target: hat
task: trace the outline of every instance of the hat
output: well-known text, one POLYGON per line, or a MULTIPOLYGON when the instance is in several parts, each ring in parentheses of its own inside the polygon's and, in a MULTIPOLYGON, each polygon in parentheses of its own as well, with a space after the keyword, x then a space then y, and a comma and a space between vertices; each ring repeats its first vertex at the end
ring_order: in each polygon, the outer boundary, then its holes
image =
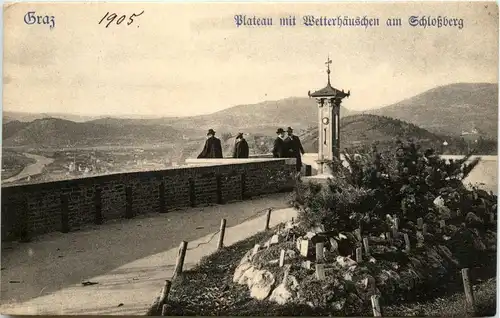
POLYGON ((285 132, 282 128, 278 128, 276 133, 279 134, 280 133, 284 133, 285 132))
POLYGON ((293 132, 293 129, 290 127, 288 127, 287 130, 287 132, 293 132))
POLYGON ((243 133, 238 133, 236 137, 236 139, 244 138, 243 137, 243 133))
POLYGON ((213 129, 209 129, 207 135, 215 135, 215 131, 213 129))

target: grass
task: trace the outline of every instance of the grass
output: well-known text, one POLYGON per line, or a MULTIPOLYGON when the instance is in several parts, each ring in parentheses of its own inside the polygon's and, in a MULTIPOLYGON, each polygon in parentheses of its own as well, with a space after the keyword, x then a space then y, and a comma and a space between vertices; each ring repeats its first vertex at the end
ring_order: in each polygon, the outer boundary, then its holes
MULTIPOLYGON (((218 316, 336 316, 372 316, 371 310, 367 308, 350 308, 346 307, 345 311, 333 313, 325 309, 319 308, 314 309, 306 305, 290 304, 283 306, 267 301, 258 301, 250 297, 248 287, 239 285, 232 282, 233 273, 244 254, 256 244, 260 244, 272 236, 272 232, 263 232, 235 244, 204 258, 198 265, 190 270, 186 271, 173 282, 168 301, 169 309, 168 315, 175 316, 187 315, 218 316)), ((496 312, 496 279, 490 279, 475 286, 476 310, 475 314, 468 312, 466 307, 463 291, 452 294, 444 292, 444 297, 422 302, 418 302, 387 306, 383 306, 384 316, 493 316, 496 312)), ((150 315, 159 315, 160 313, 149 312, 150 315)))

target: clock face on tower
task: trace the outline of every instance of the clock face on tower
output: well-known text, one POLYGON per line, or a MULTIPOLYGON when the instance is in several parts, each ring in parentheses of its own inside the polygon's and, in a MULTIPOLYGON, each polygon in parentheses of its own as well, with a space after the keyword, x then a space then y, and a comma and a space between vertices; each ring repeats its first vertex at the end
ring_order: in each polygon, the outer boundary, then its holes
POLYGON ((328 125, 329 123, 329 118, 327 117, 323 117, 322 121, 324 125, 328 125))

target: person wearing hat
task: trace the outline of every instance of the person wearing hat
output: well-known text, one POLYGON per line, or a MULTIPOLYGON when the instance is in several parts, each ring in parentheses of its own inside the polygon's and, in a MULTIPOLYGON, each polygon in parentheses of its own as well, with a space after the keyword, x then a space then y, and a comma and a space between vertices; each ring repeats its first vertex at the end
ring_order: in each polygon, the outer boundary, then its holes
POLYGON ((281 158, 286 157, 285 145, 284 142, 285 136, 285 132, 282 128, 278 128, 276 132, 278 136, 277 137, 274 142, 273 151, 272 149, 273 157, 276 158, 281 158))
POLYGON ((285 144, 285 149, 287 149, 288 155, 287 157, 294 158, 296 158, 296 171, 300 173, 302 166, 302 161, 301 157, 305 152, 298 136, 293 135, 293 129, 290 127, 287 128, 287 133, 288 135, 284 142, 285 144))
POLYGON ((248 158, 249 156, 249 147, 247 142, 244 138, 242 133, 238 133, 237 138, 236 136, 233 154, 233 158, 248 158))
POLYGON ((222 151, 221 140, 215 137, 215 132, 213 129, 209 129, 207 134, 207 138, 204 147, 202 151, 198 156, 198 158, 223 158, 222 151))

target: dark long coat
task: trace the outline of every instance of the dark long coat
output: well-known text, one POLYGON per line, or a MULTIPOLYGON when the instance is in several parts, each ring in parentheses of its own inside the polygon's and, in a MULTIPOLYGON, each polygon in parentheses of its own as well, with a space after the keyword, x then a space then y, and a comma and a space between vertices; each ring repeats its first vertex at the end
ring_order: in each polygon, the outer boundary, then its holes
POLYGON ((249 156, 249 147, 247 141, 243 138, 241 139, 235 143, 233 154, 233 158, 248 158, 249 156))
POLYGON ((278 137, 277 137, 274 142, 272 153, 274 158, 281 158, 286 157, 285 144, 282 138, 278 137))
POLYGON ((293 136, 286 138, 284 144, 285 142, 285 148, 287 153, 287 157, 292 158, 296 158, 296 171, 300 171, 302 167, 302 162, 301 155, 305 153, 304 149, 298 136, 293 135, 293 136))
POLYGON ((221 141, 217 138, 213 136, 206 140, 204 147, 202 151, 198 156, 198 158, 223 158, 222 151, 221 141))

